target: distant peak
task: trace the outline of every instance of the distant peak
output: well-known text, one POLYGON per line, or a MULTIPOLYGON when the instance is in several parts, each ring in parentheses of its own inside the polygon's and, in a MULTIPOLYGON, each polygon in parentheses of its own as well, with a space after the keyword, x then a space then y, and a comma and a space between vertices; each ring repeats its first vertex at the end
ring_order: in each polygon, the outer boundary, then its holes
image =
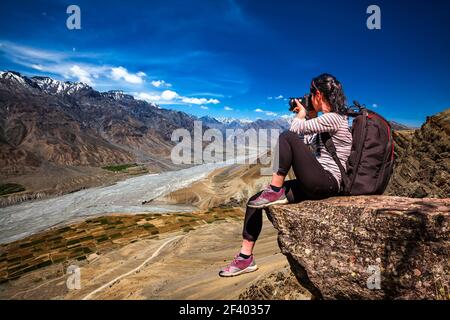
POLYGON ((22 76, 19 72, 13 71, 4 71, 0 73, 0 75, 5 76, 12 75, 20 77, 22 77, 22 76))
POLYGON ((130 95, 126 94, 121 90, 110 90, 110 91, 102 93, 103 96, 111 98, 115 100, 121 100, 125 99, 134 100, 134 97, 130 95))
POLYGON ((62 81, 53 79, 49 77, 43 76, 37 76, 31 78, 39 87, 40 89, 49 94, 72 94, 77 92, 83 89, 91 89, 91 87, 85 83, 79 82, 62 81))
POLYGON ((395 121, 389 121, 390 124, 392 129, 395 130, 409 130, 416 129, 410 126, 405 125, 401 123, 399 123, 395 121))
MULTIPOLYGON (((98 96, 99 95, 103 97, 120 101, 126 100, 128 101, 136 99, 133 96, 125 93, 121 90, 113 90, 100 93, 87 84, 82 82, 77 82, 58 80, 52 78, 48 76, 40 76, 26 77, 15 71, 0 71, 0 80, 4 80, 8 86, 19 88, 31 89, 35 90, 37 89, 44 93, 51 95, 72 95, 80 93, 95 93, 94 95, 98 96)), ((147 103, 149 106, 160 109, 158 105, 154 103, 147 103)))
MULTIPOLYGON (((35 76, 31 78, 37 80, 41 81, 45 81, 54 80, 47 76, 35 76)), ((55 79, 54 81, 56 81, 55 79)))
POLYGON ((18 72, 12 71, 4 71, 0 73, 0 79, 6 80, 10 85, 17 86, 19 85, 26 88, 37 88, 44 92, 48 94, 72 94, 81 90, 86 89, 91 89, 91 87, 86 84, 79 82, 73 82, 56 80, 51 78, 47 76, 35 76, 30 78, 23 75, 18 72))
POLYGON ((220 122, 215 118, 207 115, 206 116, 202 116, 202 117, 198 119, 206 121, 220 122))
POLYGON ((253 123, 253 121, 248 119, 241 119, 231 118, 223 117, 220 117, 216 118, 216 120, 224 124, 229 124, 234 122, 238 123, 243 124, 253 123))
POLYGON ((19 72, 11 71, 2 71, 4 72, 0 72, 0 76, 4 79, 17 79, 19 78, 23 80, 24 78, 19 72))

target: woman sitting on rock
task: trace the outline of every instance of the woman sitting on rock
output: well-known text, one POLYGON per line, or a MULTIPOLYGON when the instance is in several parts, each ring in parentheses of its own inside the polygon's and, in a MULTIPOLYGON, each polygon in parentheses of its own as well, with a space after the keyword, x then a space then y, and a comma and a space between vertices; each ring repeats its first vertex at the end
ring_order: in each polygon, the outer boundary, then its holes
POLYGON ((329 132, 334 143, 341 163, 345 165, 351 151, 352 137, 349 127, 348 118, 345 114, 346 110, 346 99, 341 83, 333 76, 329 74, 322 74, 312 80, 310 90, 312 103, 314 110, 307 112, 299 101, 295 99, 297 116, 293 120, 289 131, 283 132, 279 137, 277 150, 279 159, 274 171, 270 185, 264 190, 251 197, 247 204, 243 233, 243 242, 240 252, 229 265, 221 270, 219 275, 225 277, 234 276, 249 272, 257 271, 257 267, 252 252, 262 228, 262 209, 275 204, 297 203, 304 200, 318 200, 337 195, 341 185, 341 173, 336 163, 320 139, 320 133, 329 132), (284 180, 292 166, 296 179, 287 181, 284 180), (306 139, 312 141, 311 146, 314 152, 304 143, 306 139), (316 116, 319 111, 322 115, 316 116), (308 121, 306 118, 308 112, 308 121))

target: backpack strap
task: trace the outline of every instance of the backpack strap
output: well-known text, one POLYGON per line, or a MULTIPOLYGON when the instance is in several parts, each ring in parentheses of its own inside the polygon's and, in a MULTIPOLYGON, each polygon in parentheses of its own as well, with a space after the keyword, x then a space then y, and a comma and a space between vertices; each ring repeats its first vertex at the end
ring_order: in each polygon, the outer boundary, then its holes
POLYGON ((331 155, 334 160, 338 166, 341 173, 342 181, 341 185, 341 190, 345 190, 346 181, 345 176, 346 178, 346 171, 337 155, 336 148, 329 132, 324 132, 320 134, 320 137, 326 149, 331 155))

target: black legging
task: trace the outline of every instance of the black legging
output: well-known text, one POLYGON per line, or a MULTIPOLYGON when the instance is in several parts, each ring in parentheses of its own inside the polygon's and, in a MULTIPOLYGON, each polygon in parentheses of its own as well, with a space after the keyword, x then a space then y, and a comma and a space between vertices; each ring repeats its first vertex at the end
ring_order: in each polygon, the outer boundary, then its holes
MULTIPOLYGON (((279 155, 279 162, 277 174, 286 176, 292 166, 296 179, 294 180, 285 181, 284 185, 289 203, 297 203, 307 199, 312 200, 317 200, 326 198, 337 195, 339 191, 337 181, 331 173, 323 168, 309 148, 305 145, 302 138, 296 133, 289 131, 285 131, 279 137, 278 144, 276 151, 279 155)), ((250 241, 256 241, 262 229, 262 209, 250 208, 247 206, 243 231, 243 238, 250 241)), ((249 198, 249 201, 256 199, 262 191, 249 198)))

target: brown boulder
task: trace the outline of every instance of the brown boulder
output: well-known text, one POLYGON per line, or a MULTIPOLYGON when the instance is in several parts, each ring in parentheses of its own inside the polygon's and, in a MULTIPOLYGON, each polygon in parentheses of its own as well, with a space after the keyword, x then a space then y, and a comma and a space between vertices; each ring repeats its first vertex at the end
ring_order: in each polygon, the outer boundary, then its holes
POLYGON ((267 212, 270 219, 279 233, 278 238, 279 246, 288 259, 292 270, 300 284, 311 292, 316 298, 331 299, 449 299, 449 221, 450 199, 417 199, 382 196, 362 196, 358 197, 339 197, 318 201, 305 201, 298 204, 270 207, 267 212))

